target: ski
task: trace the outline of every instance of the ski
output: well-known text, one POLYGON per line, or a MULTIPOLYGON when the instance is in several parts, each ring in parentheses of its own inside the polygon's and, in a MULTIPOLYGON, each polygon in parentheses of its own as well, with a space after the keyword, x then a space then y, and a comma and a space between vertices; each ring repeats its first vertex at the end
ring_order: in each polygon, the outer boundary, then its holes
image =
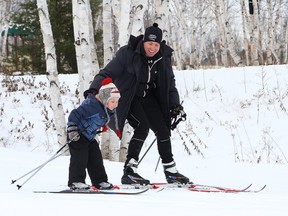
POLYGON ((120 189, 155 189, 158 191, 160 191, 164 189, 177 189, 181 188, 190 190, 188 191, 201 192, 211 192, 217 193, 215 192, 230 193, 237 193, 244 192, 257 193, 265 189, 266 185, 265 185, 261 188, 258 190, 254 190, 250 189, 252 185, 252 184, 240 189, 236 188, 232 188, 217 186, 198 184, 193 184, 191 183, 187 184, 183 184, 171 183, 173 184, 165 183, 152 183, 148 185, 131 184, 133 185, 122 185, 114 186, 120 189))
POLYGON ((262 191, 266 188, 266 184, 261 188, 256 190, 250 189, 252 185, 251 183, 250 185, 245 188, 241 189, 228 188, 215 186, 199 185, 191 186, 193 187, 187 188, 191 191, 200 192, 216 192, 233 193, 242 193, 240 192, 246 193, 257 193, 262 191))
POLYGON ((263 187, 257 190, 246 190, 242 192, 244 192, 257 193, 263 191, 266 187, 267 186, 266 183, 263 187))
POLYGON ((121 185, 114 185, 115 190, 116 189, 125 190, 135 190, 133 189, 142 190, 149 190, 153 189, 155 192, 159 192, 165 189, 165 187, 158 187, 154 185, 150 184, 148 185, 132 184, 131 185, 127 184, 123 184, 121 185))
POLYGON ((132 191, 126 190, 125 191, 121 190, 73 190, 69 189, 58 191, 32 191, 35 193, 44 193, 69 194, 99 194, 116 195, 136 195, 144 193, 150 189, 148 188, 144 189, 136 189, 132 191))
POLYGON ((213 186, 207 185, 195 184, 188 187, 188 190, 198 192, 214 192, 231 193, 235 193, 244 192, 248 190, 252 185, 253 184, 251 184, 246 187, 242 189, 228 188, 227 187, 213 186))

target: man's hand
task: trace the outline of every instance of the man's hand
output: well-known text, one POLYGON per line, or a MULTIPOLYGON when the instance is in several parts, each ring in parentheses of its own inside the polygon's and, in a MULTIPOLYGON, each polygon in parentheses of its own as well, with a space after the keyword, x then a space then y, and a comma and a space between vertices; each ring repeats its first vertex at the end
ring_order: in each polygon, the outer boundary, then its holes
POLYGON ((170 112, 170 116, 173 120, 173 118, 175 119, 180 115, 183 113, 184 113, 186 117, 186 114, 183 109, 183 106, 179 104, 180 105, 175 105, 171 107, 170 112))

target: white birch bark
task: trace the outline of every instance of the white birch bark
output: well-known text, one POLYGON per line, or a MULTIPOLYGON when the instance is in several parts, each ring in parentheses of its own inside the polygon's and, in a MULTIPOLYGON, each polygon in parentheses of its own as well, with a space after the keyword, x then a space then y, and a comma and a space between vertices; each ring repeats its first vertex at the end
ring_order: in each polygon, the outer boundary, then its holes
POLYGON ((283 63, 286 64, 288 63, 287 51, 288 49, 288 28, 287 21, 285 21, 285 23, 283 27, 284 31, 283 36, 282 48, 281 50, 283 54, 283 63))
POLYGON ((280 54, 281 40, 278 41, 274 38, 278 37, 276 35, 277 31, 281 28, 280 25, 280 21, 281 23, 280 17, 282 17, 285 15, 282 12, 282 8, 283 8, 282 4, 282 0, 277 0, 275 7, 276 8, 275 12, 272 13, 275 14, 275 19, 273 35, 273 42, 274 46, 272 46, 272 51, 274 58, 275 56, 275 60, 274 64, 279 64, 280 62, 280 54))
MULTIPOLYGON (((198 68, 199 64, 198 63, 199 61, 197 56, 196 39, 196 26, 195 22, 196 22, 195 16, 196 16, 194 8, 195 8, 195 1, 193 0, 191 0, 190 5, 189 17, 191 17, 191 23, 189 26, 188 31, 189 38, 188 36, 189 48, 189 65, 193 67, 194 68, 198 68)), ((200 21, 201 23, 201 20, 200 21)))
MULTIPOLYGON (((114 47, 114 39, 112 23, 112 16, 113 18, 112 9, 112 0, 103 0, 103 32, 104 54, 104 66, 110 61, 111 61, 113 57, 115 52, 114 47)), ((119 139, 114 132, 109 129, 105 132, 101 134, 101 151, 104 159, 108 159, 111 161, 119 161, 119 139)), ((118 1, 115 1, 113 5, 114 5, 115 12, 120 10, 119 9, 118 1)))
POLYGON ((245 59, 246 65, 249 65, 249 56, 248 41, 247 26, 249 26, 248 19, 248 15, 247 13, 245 1, 241 1, 241 13, 242 23, 243 39, 245 55, 245 59))
POLYGON ((195 32, 196 34, 194 23, 192 19, 191 29, 189 31, 189 45, 190 43, 189 49, 190 47, 189 54, 189 65, 193 67, 194 68, 198 68, 199 64, 196 63, 200 61, 198 60, 197 55, 196 40, 196 36, 195 32))
MULTIPOLYGON (((55 123, 57 134, 58 142, 61 147, 65 144, 67 140, 66 131, 66 125, 65 116, 62 103, 59 85, 57 66, 56 56, 55 49, 53 34, 50 21, 48 9, 46 0, 37 0, 37 8, 38 8, 41 31, 43 36, 43 40, 45 49, 46 65, 47 77, 49 81, 50 87, 49 89, 50 93, 50 97, 51 107, 53 111, 55 123)), ((67 152, 68 155, 68 151, 67 152)))
POLYGON ((266 62, 269 66, 272 62, 272 57, 273 35, 273 23, 272 25, 273 19, 273 15, 272 13, 273 9, 272 2, 271 0, 267 0, 267 5, 269 20, 268 18, 267 35, 267 39, 266 56, 267 54, 266 62))
MULTIPOLYGON (((119 33, 118 38, 117 49, 118 49, 122 46, 128 43, 129 38, 132 30, 131 19, 130 21, 131 4, 131 0, 118 0, 120 4, 119 18, 117 19, 118 21, 118 31, 119 33)), ((118 16, 114 13, 113 11, 114 16, 118 16)), ((136 34, 135 36, 137 36, 136 34)))
POLYGON ((132 137, 133 133, 133 129, 129 124, 127 121, 126 122, 123 129, 123 134, 120 145, 119 160, 119 162, 124 162, 126 161, 126 157, 129 144, 130 141, 132 137))
MULTIPOLYGON (((132 27, 131 34, 135 36, 137 36, 144 33, 145 29, 143 19, 144 21, 144 14, 147 9, 148 2, 147 1, 139 0, 133 0, 131 3, 131 16, 132 27)), ((126 6, 123 5, 123 7, 126 7, 126 6)), ((126 10, 129 8, 127 6, 127 9, 126 10)), ((126 24, 127 26, 127 23, 126 24)))
POLYGON ((112 25, 112 0, 103 0, 103 35, 104 53, 104 66, 110 61, 112 60, 114 53, 114 47, 113 43, 114 39, 113 40, 112 25))
POLYGON ((175 3, 171 5, 172 11, 172 12, 175 16, 173 18, 169 19, 170 23, 170 28, 169 33, 170 31, 171 44, 174 50, 174 56, 176 60, 176 68, 179 70, 183 69, 184 62, 185 56, 185 48, 186 40, 185 36, 184 31, 185 22, 183 18, 182 13, 177 12, 182 10, 181 0, 180 0, 173 2, 175 3), (177 31, 174 30, 177 29, 177 31))
POLYGON ((2 58, 5 58, 6 56, 6 48, 7 40, 8 28, 10 17, 12 12, 11 9, 12 5, 12 1, 10 0, 8 0, 4 1, 0 1, 0 40, 2 46, 0 58, 1 66, 3 66, 3 62, 2 58), (2 34, 2 30, 4 30, 5 31, 3 37, 2 34), (5 26, 5 30, 4 28, 5 26))
MULTIPOLYGON (((226 22, 225 20, 226 33, 226 37, 228 49, 230 53, 230 55, 234 62, 236 66, 243 66, 243 62, 241 58, 237 52, 236 51, 234 43, 235 38, 234 37, 235 35, 232 29, 231 28, 230 24, 227 19, 226 22)), ((227 18, 227 16, 225 17, 227 18)))
POLYGON ((103 159, 107 159, 110 161, 119 161, 119 139, 116 135, 112 130, 108 129, 107 131, 101 134, 101 150, 103 159))
MULTIPOLYGON (((121 22, 121 9, 122 11, 121 4, 121 0, 111 0, 112 4, 111 11, 109 11, 110 15, 109 16, 114 18, 112 19, 111 22, 111 29, 110 34, 113 40, 113 43, 111 43, 111 46, 113 46, 113 50, 111 50, 112 54, 111 52, 112 57, 116 51, 120 48, 119 41, 120 34, 122 34, 121 30, 119 29, 121 22), (117 40, 118 38, 118 40, 115 45, 115 41, 117 40), (112 20, 113 20, 113 24, 112 21, 112 20), (112 33, 113 31, 113 35, 112 33), (113 28, 112 26, 113 25, 113 28)), ((123 30, 128 34, 127 29, 123 30)), ((103 8, 103 12, 104 14, 104 10, 103 8)), ((108 4, 107 6, 109 6, 108 4)))
POLYGON ((267 59, 267 64, 270 65, 274 63, 278 64, 279 64, 279 58, 277 54, 276 53, 278 49, 279 43, 278 44, 276 43, 275 42, 276 35, 275 34, 279 26, 279 19, 281 12, 281 1, 277 0, 277 4, 275 4, 275 2, 271 0, 267 0, 267 6, 269 19, 268 20, 267 36, 268 36, 267 40, 268 40, 266 49, 267 59), (273 56, 275 59, 275 61, 273 63, 273 56), (275 11, 274 9, 275 6, 275 11))
POLYGON ((88 89, 93 78, 95 74, 95 68, 98 64, 95 47, 93 36, 93 30, 92 32, 93 26, 91 16, 91 12, 89 0, 82 1, 76 0, 72 0, 73 20, 74 35, 77 64, 79 79, 79 85, 80 99, 83 100, 83 92, 88 89))
POLYGON ((84 88, 86 87, 86 85, 89 86, 92 81, 94 77, 99 71, 100 68, 97 55, 97 49, 94 38, 94 31, 93 24, 92 13, 91 8, 90 1, 87 1, 87 12, 89 20, 89 35, 91 50, 91 58, 92 72, 90 81, 88 76, 85 82, 88 81, 84 84, 84 88))
POLYGON ((169 28, 168 23, 168 15, 170 14, 169 10, 170 4, 170 0, 155 0, 155 20, 157 24, 158 22, 159 27, 162 29, 163 35, 162 39, 166 41, 168 44, 169 37, 168 33, 169 35, 168 28, 169 28))
POLYGON ((225 67, 228 66, 227 49, 226 39, 225 37, 226 31, 224 23, 224 14, 223 10, 224 6, 223 5, 223 1, 217 0, 215 2, 215 12, 217 27, 218 32, 219 36, 219 44, 220 52, 222 63, 225 67))
POLYGON ((171 19, 169 20, 170 22, 170 43, 172 47, 174 50, 173 57, 174 55, 174 60, 176 63, 176 67, 178 70, 181 66, 181 58, 179 50, 179 41, 180 41, 178 32, 172 30, 176 28, 177 24, 178 25, 176 20, 175 19, 171 19))
POLYGON ((254 14, 250 15, 250 36, 251 40, 250 41, 252 46, 251 49, 251 61, 252 65, 257 66, 259 65, 258 49, 259 45, 259 24, 258 7, 257 0, 252 0, 254 8, 254 14))

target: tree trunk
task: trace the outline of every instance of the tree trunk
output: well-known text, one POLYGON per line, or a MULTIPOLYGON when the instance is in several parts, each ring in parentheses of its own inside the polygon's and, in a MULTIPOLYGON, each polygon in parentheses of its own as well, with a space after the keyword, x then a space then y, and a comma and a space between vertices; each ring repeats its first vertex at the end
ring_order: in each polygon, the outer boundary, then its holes
MULTIPOLYGON (((57 67, 55 48, 54 40, 49 15, 47 4, 46 0, 37 0, 37 6, 39 15, 41 30, 43 36, 43 40, 45 49, 46 65, 47 77, 49 81, 50 86, 49 90, 51 99, 50 98, 51 106, 53 111, 55 123, 57 134, 58 142, 61 147, 66 144, 67 140, 66 129, 66 125, 65 116, 62 104, 61 96, 60 92, 57 67)), ((67 152, 68 155, 68 151, 67 152)))
POLYGON ((0 58, 0 66, 3 67, 4 65, 3 59, 5 58, 7 53, 6 52, 7 37, 8 31, 8 26, 11 14, 12 1, 10 0, 6 0, 4 1, 0 1, 0 39, 1 39, 0 42, 2 41, 2 48, 0 58), (2 30, 4 26, 6 26, 5 31, 3 37, 2 34, 2 30))
POLYGON ((245 1, 241 1, 241 13, 242 23, 243 39, 244 46, 245 58, 245 65, 249 65, 249 57, 248 42, 248 38, 247 33, 246 26, 249 26, 248 19, 248 17, 246 7, 245 1))
POLYGON ((103 36, 104 54, 104 66, 110 61, 111 61, 115 52, 114 49, 113 40, 114 42, 113 36, 114 36, 112 32, 112 9, 111 4, 112 0, 104 0, 103 3, 103 36))
MULTIPOLYGON (((113 57, 115 52, 114 47, 114 37, 112 23, 112 0, 103 0, 103 32, 104 54, 104 65, 105 65, 110 61, 111 61, 113 57)), ((111 161, 119 161, 119 139, 114 132, 109 129, 105 132, 101 134, 101 151, 104 159, 108 159, 111 161)), ((117 0, 116 2, 113 2, 116 4, 115 11, 118 11, 119 7, 118 2, 117 0)))
POLYGON ((91 16, 91 12, 89 0, 84 1, 72 0, 73 14, 73 20, 74 36, 76 53, 77 65, 79 77, 79 89, 81 102, 84 99, 83 92, 88 89, 92 80, 95 75, 95 68, 92 67, 99 67, 96 55, 95 47, 93 36, 94 36, 93 31, 93 26, 91 16))
POLYGON ((133 134, 133 128, 129 125, 130 124, 126 121, 123 131, 124 131, 123 134, 120 145, 119 160, 119 162, 124 162, 126 161, 126 157, 129 144, 130 141, 133 134))
POLYGON ((225 38, 226 31, 224 23, 224 14, 223 7, 224 9, 223 1, 217 0, 215 2, 215 12, 217 27, 218 32, 219 36, 219 50, 221 58, 222 63, 226 68, 228 65, 227 51, 226 36, 225 38))
MULTIPOLYGON (((119 12, 120 16, 118 23, 118 29, 119 35, 118 39, 117 48, 118 49, 122 46, 128 43, 129 37, 131 33, 132 29, 131 20, 130 21, 131 5, 131 0, 120 0, 120 10, 119 12)), ((115 15, 113 11, 114 17, 115 15)))
POLYGON ((251 46, 252 44, 251 53, 251 61, 253 66, 258 66, 259 64, 258 47, 259 49, 259 23, 259 15, 258 17, 259 12, 258 7, 257 0, 252 0, 254 10, 254 14, 250 15, 250 24, 251 46))
POLYGON ((169 0, 155 0, 155 20, 158 24, 161 29, 162 29, 163 35, 163 40, 167 41, 167 43, 169 42, 168 27, 169 29, 168 24, 169 6, 169 0))
POLYGON ((288 62, 287 54, 288 44, 287 46, 288 42, 288 23, 287 23, 288 21, 284 21, 285 23, 283 27, 284 30, 283 33, 284 31, 283 36, 283 41, 281 45, 281 52, 283 56, 282 59, 283 59, 282 62, 283 64, 287 64, 288 62))
POLYGON ((131 34, 137 36, 144 33, 145 29, 144 28, 144 21, 143 23, 145 11, 147 10, 147 6, 148 2, 147 1, 139 0, 134 0, 132 1, 131 2, 131 15, 132 13, 131 22, 132 25, 131 34))

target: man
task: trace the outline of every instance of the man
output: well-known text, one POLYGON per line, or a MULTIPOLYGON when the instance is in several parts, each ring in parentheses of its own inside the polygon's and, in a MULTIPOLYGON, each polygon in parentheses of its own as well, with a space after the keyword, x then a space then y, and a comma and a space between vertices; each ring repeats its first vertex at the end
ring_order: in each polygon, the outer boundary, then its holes
POLYGON ((129 144, 127 158, 124 167, 124 173, 121 179, 122 184, 149 184, 150 181, 140 176, 137 172, 138 160, 141 149, 150 129, 156 134, 158 149, 162 162, 166 179, 168 183, 178 183, 185 184, 189 182, 188 178, 178 172, 174 161, 171 147, 170 136, 171 121, 170 112, 183 111, 183 107, 180 105, 178 92, 175 85, 174 74, 172 69, 171 58, 173 50, 162 41, 162 30, 158 28, 158 24, 156 22, 145 30, 145 34, 135 37, 131 35, 128 44, 120 48, 115 57, 95 76, 90 88, 85 92, 98 92, 102 80, 107 77, 111 77, 121 93, 121 98, 117 109, 119 122, 119 128, 122 132, 126 118, 134 129, 134 133, 129 144))

